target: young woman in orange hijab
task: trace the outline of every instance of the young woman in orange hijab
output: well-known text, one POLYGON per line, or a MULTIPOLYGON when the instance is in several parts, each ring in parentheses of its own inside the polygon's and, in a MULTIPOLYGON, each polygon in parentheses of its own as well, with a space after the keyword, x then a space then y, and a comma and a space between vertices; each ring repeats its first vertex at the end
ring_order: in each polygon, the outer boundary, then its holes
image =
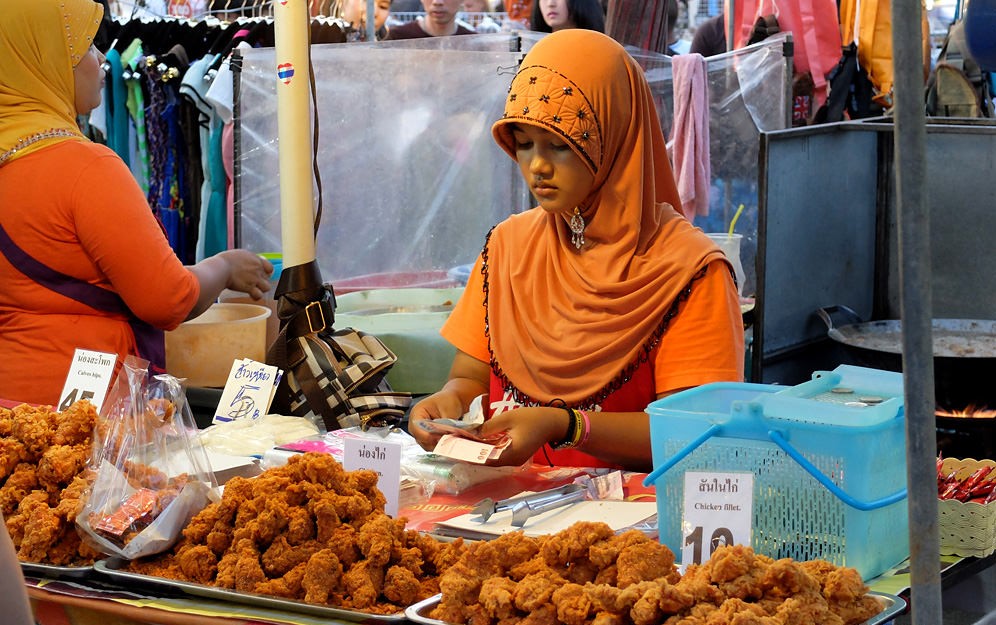
POLYGON ((119 365, 127 354, 138 354, 160 368, 164 367, 164 332, 205 311, 225 287, 259 298, 269 287, 270 263, 247 250, 229 250, 186 268, 173 252, 142 191, 124 163, 108 148, 85 139, 77 124, 77 115, 85 115, 100 103, 104 75, 102 54, 91 45, 103 14, 103 6, 90 0, 3 0, 0 4, 0 169, 0 337, 0 399, 56 405, 76 348, 118 354, 119 365))
POLYGON ((439 437, 419 426, 425 419, 460 418, 476 396, 483 395, 487 422, 480 428, 483 435, 507 432, 511 441, 498 463, 515 466, 528 460, 565 466, 613 466, 648 471, 652 462, 647 405, 659 397, 709 382, 743 380, 743 325, 732 269, 721 250, 679 214, 679 200, 652 94, 641 69, 617 42, 594 30, 568 29, 545 36, 527 54, 507 96, 504 116, 492 128, 498 145, 515 160, 540 206, 505 220, 491 231, 462 296, 441 332, 458 350, 445 387, 417 404, 410 413, 410 430, 424 448, 433 449, 439 437))

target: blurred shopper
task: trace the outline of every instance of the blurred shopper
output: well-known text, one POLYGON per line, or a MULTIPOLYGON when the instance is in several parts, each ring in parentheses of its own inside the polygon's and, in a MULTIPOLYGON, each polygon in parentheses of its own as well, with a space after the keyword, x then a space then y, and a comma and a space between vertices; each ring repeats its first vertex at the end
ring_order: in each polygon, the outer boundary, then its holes
MULTIPOLYGON (((348 41, 365 41, 367 36, 366 20, 367 0, 344 0, 341 17, 350 23, 351 31, 348 41)), ((391 9, 391 0, 375 0, 374 25, 376 40, 382 40, 387 38, 388 31, 386 25, 391 9)))
POLYGON ((472 34, 476 32, 460 24, 455 20, 463 0, 422 0, 422 5, 425 12, 425 16, 420 16, 413 21, 390 29, 386 39, 390 40, 421 38, 437 36, 463 35, 472 34))
POLYGON ((463 12, 474 15, 474 21, 470 22, 468 18, 469 25, 479 34, 488 33, 500 32, 502 29, 501 25, 492 18, 489 14, 493 12, 492 4, 490 0, 463 0, 463 12))
POLYGON ((727 52, 727 45, 724 15, 721 13, 702 22, 696 30, 692 40, 689 52, 700 54, 704 56, 711 56, 727 52))
POLYGON ((667 0, 665 14, 667 38, 668 43, 666 51, 667 55, 671 56, 688 53, 690 46, 690 42, 681 37, 678 31, 677 25, 679 14, 679 0, 667 0))
POLYGON ((555 32, 563 29, 576 28, 605 32, 605 14, 600 0, 534 0, 531 22, 531 29, 540 32, 555 32))

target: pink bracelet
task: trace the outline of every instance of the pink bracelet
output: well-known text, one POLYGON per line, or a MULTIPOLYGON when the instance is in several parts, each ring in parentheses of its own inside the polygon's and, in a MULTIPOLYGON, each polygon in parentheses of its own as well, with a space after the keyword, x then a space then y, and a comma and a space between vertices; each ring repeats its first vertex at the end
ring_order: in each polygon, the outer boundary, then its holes
POLYGON ((583 410, 577 409, 576 411, 582 416, 584 425, 584 431, 580 439, 575 448, 582 448, 588 440, 590 433, 590 421, 589 416, 587 412, 583 410))

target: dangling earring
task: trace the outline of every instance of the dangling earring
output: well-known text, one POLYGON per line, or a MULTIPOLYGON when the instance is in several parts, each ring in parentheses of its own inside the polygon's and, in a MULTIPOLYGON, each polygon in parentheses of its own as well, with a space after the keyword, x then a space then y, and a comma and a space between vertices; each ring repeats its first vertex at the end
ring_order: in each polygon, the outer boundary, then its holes
POLYGON ((584 219, 580 212, 578 207, 575 207, 574 211, 569 223, 569 226, 572 233, 571 242, 579 251, 585 243, 584 230, 586 226, 584 219))

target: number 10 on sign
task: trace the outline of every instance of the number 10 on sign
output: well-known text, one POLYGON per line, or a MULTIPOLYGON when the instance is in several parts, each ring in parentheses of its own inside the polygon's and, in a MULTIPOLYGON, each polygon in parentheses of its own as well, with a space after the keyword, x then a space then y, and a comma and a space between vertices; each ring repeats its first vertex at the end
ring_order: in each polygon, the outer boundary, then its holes
POLYGON ((752 523, 753 473, 686 472, 684 478, 684 493, 682 531, 682 564, 699 564, 708 559, 718 546, 737 544, 750 545, 752 523))

